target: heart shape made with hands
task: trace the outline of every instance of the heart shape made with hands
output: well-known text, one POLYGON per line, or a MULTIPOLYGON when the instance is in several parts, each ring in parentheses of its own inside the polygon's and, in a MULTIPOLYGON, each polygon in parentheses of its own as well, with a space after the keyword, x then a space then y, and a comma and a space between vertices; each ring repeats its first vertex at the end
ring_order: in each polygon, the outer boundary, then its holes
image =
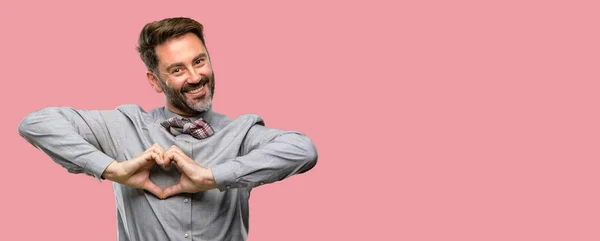
POLYGON ((211 170, 199 165, 184 153, 181 149, 176 146, 171 146, 166 152, 159 144, 154 144, 140 155, 124 162, 120 163, 122 170, 119 175, 112 176, 108 175, 107 179, 114 181, 127 186, 146 190, 158 197, 162 199, 181 193, 194 193, 208 190, 216 188, 216 184, 211 170), (174 163, 181 172, 180 182, 167 188, 163 189, 155 184, 150 180, 150 169, 155 163, 168 168, 174 163))

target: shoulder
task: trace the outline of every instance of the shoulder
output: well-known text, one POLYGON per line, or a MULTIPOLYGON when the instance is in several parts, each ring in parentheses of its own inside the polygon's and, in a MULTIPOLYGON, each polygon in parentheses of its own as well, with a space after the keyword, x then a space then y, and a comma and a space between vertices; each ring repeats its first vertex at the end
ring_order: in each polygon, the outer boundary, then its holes
POLYGON ((222 129, 246 129, 257 124, 264 125, 263 119, 259 116, 255 114, 244 114, 234 119, 232 119, 226 115, 212 111, 206 116, 207 121, 217 130, 222 129))
POLYGON ((217 131, 224 128, 230 124, 231 124, 232 120, 231 118, 226 115, 219 113, 218 113, 211 110, 209 112, 205 114, 204 119, 209 123, 210 123, 213 128, 217 131))
POLYGON ((152 123, 156 121, 154 120, 160 119, 164 119, 164 114, 161 108, 155 108, 148 112, 140 106, 136 104, 125 104, 117 107, 116 106, 117 114, 118 112, 121 116, 136 122, 139 121, 147 123, 152 123))
POLYGON ((263 125, 264 127, 264 121, 259 115, 255 114, 244 114, 235 119, 241 122, 246 123, 252 125, 258 124, 259 125, 263 125))
POLYGON ((132 114, 147 113, 142 107, 136 104, 125 104, 123 105, 117 106, 116 109, 117 110, 125 114, 132 114))

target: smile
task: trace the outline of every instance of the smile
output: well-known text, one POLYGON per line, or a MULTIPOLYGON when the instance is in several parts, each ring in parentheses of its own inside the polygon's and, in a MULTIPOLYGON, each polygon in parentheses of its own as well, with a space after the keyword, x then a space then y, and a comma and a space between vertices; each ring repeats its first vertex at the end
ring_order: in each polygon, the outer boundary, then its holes
POLYGON ((205 85, 200 86, 202 87, 196 89, 190 90, 189 89, 188 93, 193 94, 194 94, 198 93, 204 89, 205 85))

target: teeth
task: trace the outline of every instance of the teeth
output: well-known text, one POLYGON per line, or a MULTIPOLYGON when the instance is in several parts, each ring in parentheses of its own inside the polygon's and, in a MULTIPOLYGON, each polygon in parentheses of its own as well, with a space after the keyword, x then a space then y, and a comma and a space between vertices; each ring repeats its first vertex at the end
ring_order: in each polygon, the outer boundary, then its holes
POLYGON ((188 91, 189 93, 194 94, 200 92, 204 87, 204 85, 199 88, 194 90, 188 91))

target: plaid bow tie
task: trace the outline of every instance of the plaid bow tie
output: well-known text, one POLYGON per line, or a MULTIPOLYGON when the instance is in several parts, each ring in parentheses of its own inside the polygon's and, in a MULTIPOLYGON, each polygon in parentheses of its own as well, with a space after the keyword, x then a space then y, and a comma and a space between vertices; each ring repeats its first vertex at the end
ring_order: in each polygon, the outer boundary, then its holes
POLYGON ((188 134, 198 139, 203 139, 209 137, 214 134, 214 131, 210 125, 205 121, 201 118, 197 120, 192 122, 190 119, 184 118, 183 119, 175 117, 172 117, 162 122, 161 125, 167 129, 172 135, 176 136, 182 134, 188 134))

